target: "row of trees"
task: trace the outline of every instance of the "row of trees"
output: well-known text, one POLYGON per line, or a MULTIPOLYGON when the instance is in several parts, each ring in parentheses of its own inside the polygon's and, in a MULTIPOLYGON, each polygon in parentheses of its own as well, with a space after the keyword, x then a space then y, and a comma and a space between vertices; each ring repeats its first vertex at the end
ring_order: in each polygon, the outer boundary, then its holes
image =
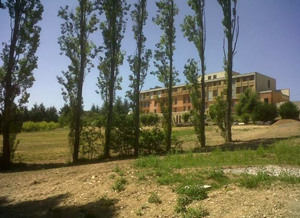
MULTIPOLYGON (((115 91, 121 88, 122 77, 120 75, 119 66, 123 64, 125 54, 121 49, 127 18, 130 7, 125 0, 78 0, 79 4, 75 11, 70 11, 68 6, 60 8, 58 15, 63 21, 61 28, 61 36, 58 41, 62 54, 68 57, 71 61, 67 71, 63 71, 63 76, 57 78, 62 87, 62 95, 69 109, 68 115, 70 131, 69 141, 73 151, 73 162, 77 161, 83 127, 83 101, 82 92, 84 79, 94 66, 94 59, 98 58, 99 62, 98 68, 99 72, 98 82, 99 92, 104 102, 105 124, 105 134, 104 157, 110 157, 111 135, 113 127, 113 108, 116 97, 115 91), (98 46, 89 39, 90 35, 98 31, 102 32, 103 46, 98 46), (99 17, 103 17, 103 21, 99 21, 99 17)), ((37 24, 42 18, 43 7, 40 0, 7 0, 0 8, 8 8, 12 23, 10 45, 5 44, 1 57, 4 63, 0 70, 1 84, 1 106, 3 110, 3 154, 4 166, 8 167, 10 163, 10 152, 17 132, 13 130, 14 119, 16 114, 28 100, 29 94, 25 91, 33 85, 34 79, 32 72, 37 66, 37 58, 35 54, 39 44, 39 38, 41 29, 37 24)), ((173 87, 178 81, 178 74, 173 63, 176 36, 175 17, 179 12, 174 0, 161 0, 156 2, 157 14, 153 21, 161 28, 162 34, 154 52, 154 64, 157 70, 153 72, 168 90, 168 98, 162 109, 164 114, 166 151, 170 151, 172 140, 172 93, 173 87)), ((205 0, 189 0, 188 3, 194 12, 194 16, 187 16, 182 25, 182 30, 189 41, 194 43, 199 53, 202 77, 200 86, 198 82, 198 63, 191 59, 187 65, 185 72, 190 88, 195 114, 199 116, 199 122, 194 123, 201 145, 205 147, 204 102, 205 49, 206 35, 205 10, 205 0)), ((139 154, 140 115, 139 96, 147 74, 152 54, 151 50, 145 48, 146 37, 143 32, 148 17, 147 8, 147 0, 137 0, 131 13, 131 17, 134 24, 132 28, 136 42, 136 51, 134 55, 127 58, 132 71, 130 90, 127 94, 134 114, 135 155, 139 154)), ((233 57, 235 53, 239 30, 238 19, 236 11, 237 0, 218 0, 224 15, 223 23, 224 27, 224 68, 227 73, 227 105, 226 140, 231 142, 231 124, 230 117, 231 111, 232 73, 233 57)))

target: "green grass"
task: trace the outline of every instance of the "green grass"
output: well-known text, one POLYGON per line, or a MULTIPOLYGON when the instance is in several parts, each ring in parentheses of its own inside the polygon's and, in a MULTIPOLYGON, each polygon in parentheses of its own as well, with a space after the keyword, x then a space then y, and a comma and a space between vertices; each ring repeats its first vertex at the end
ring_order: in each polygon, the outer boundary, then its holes
MULTIPOLYGON (((70 153, 68 143, 68 135, 69 131, 64 129, 57 129, 59 130, 46 131, 42 132, 22 133, 18 134, 17 138, 21 140, 20 144, 17 149, 16 156, 17 161, 20 161, 26 163, 67 163, 70 159, 70 153)), ((0 147, 2 147, 2 137, 0 137, 0 147)))

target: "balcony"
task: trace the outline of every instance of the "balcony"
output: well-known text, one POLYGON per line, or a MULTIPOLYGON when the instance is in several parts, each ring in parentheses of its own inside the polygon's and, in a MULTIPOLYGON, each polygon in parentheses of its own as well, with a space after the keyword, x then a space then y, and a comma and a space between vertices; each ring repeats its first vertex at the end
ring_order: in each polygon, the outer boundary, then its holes
POLYGON ((243 81, 242 84, 242 86, 248 86, 249 82, 247 81, 243 81))
POLYGON ((249 81, 249 86, 254 86, 255 85, 255 81, 254 80, 250 80, 252 81, 249 81))

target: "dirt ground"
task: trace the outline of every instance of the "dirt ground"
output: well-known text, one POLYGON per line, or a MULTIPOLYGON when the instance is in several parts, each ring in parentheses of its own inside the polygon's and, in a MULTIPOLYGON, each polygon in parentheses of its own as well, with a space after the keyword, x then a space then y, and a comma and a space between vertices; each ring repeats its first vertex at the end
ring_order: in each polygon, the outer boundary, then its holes
MULTIPOLYGON (((56 168, 44 169, 30 168, 26 171, 0 172, 0 218, 96 218, 101 217, 105 218, 116 217, 180 217, 174 210, 178 196, 170 186, 160 186, 153 181, 139 181, 136 175, 137 169, 132 167, 133 160, 120 160, 111 162, 56 168), (112 190, 112 185, 120 176, 113 171, 117 164, 123 170, 128 183, 125 190, 119 193, 112 190), (158 205, 147 203, 151 192, 157 193, 163 202, 158 205)), ((251 190, 233 185, 214 191, 210 191, 206 200, 193 203, 191 207, 201 206, 209 211, 211 218, 265 218, 300 218, 300 185, 281 185, 275 184, 268 188, 251 190)), ((289 122, 270 126, 233 126, 234 139, 242 141, 271 138, 285 138, 293 136, 299 136, 300 128, 300 122, 289 122)), ((220 143, 221 138, 213 137, 213 130, 208 137, 212 145, 220 143)))
MULTIPOLYGON (((140 182, 136 176, 136 169, 132 168, 130 160, 113 162, 35 171, 19 172, 0 174, 0 218, 28 217, 37 218, 59 217, 63 218, 86 217, 138 217, 142 215, 145 217, 180 217, 174 210, 178 195, 172 191, 172 187, 166 186, 159 186, 154 182, 148 181, 140 182), (125 172, 125 177, 128 181, 125 191, 118 193, 111 189, 111 185, 118 176, 113 170, 117 163, 125 172), (158 205, 148 203, 148 199, 151 192, 156 192, 161 199, 163 203, 158 205), (104 200, 101 196, 107 196, 111 201, 104 200), (111 174, 116 174, 116 178, 112 179, 111 174)), ((209 192, 209 199, 190 205, 194 207, 200 205, 209 211, 210 217, 219 218, 263 217, 282 218, 300 218, 300 187, 291 185, 282 187, 275 184, 268 188, 262 189, 250 190, 232 185, 215 191, 209 192)))

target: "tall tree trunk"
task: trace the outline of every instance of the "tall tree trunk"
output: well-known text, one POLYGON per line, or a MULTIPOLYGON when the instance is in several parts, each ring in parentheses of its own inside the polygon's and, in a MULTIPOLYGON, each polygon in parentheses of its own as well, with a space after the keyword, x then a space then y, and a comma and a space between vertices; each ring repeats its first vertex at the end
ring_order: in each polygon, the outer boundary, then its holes
POLYGON ((201 80, 201 102, 200 119, 200 141, 201 147, 205 147, 206 145, 205 128, 205 71, 204 54, 204 50, 203 52, 203 58, 201 58, 201 69, 202 73, 201 80))
POLYGON ((111 51, 112 53, 110 67, 110 74, 109 93, 108 91, 109 96, 107 120, 105 132, 105 139, 104 154, 104 158, 109 158, 110 156, 111 135, 112 124, 113 110, 114 93, 114 89, 116 77, 116 50, 116 41, 115 37, 116 27, 116 19, 113 15, 110 21, 110 26, 112 29, 113 34, 111 34, 113 38, 112 40, 111 51))
POLYGON ((139 101, 140 97, 140 80, 141 68, 142 44, 142 40, 143 26, 144 10, 145 6, 144 3, 146 2, 142 2, 141 9, 142 7, 142 12, 141 17, 139 23, 139 29, 138 48, 138 66, 137 81, 135 93, 136 94, 135 117, 135 134, 134 151, 134 155, 137 156, 139 155, 139 148, 140 126, 140 105, 139 101))
POLYGON ((171 17, 169 41, 170 52, 169 57, 170 65, 169 80, 168 99, 168 118, 167 137, 167 144, 166 151, 169 152, 171 148, 172 138, 172 101, 173 81, 173 38, 174 37, 173 34, 174 16, 174 3, 172 0, 171 5, 171 17))
POLYGON ((15 18, 14 22, 13 35, 11 40, 10 51, 9 57, 8 66, 5 77, 5 97, 4 101, 3 124, 3 168, 6 169, 10 167, 11 161, 11 152, 10 137, 11 133, 10 129, 11 125, 12 107, 13 100, 12 97, 12 76, 13 70, 15 63, 15 59, 14 55, 16 47, 17 39, 19 33, 20 23, 20 16, 19 5, 20 1, 16 0, 15 7, 15 18))
MULTIPOLYGON (((229 23, 228 30, 228 37, 227 35, 228 41, 228 48, 227 67, 227 93, 227 103, 226 120, 225 125, 226 129, 225 131, 226 137, 225 135, 226 141, 226 142, 230 142, 232 141, 231 122, 231 115, 232 95, 232 77, 233 57, 233 40, 232 29, 232 25, 231 18, 232 20, 231 11, 230 9, 228 12, 228 19, 229 23)), ((231 1, 229 1, 229 6, 228 6, 231 10, 231 1)))
POLYGON ((78 88, 75 117, 75 138, 74 145, 73 158, 73 162, 78 162, 79 147, 80 143, 81 125, 82 105, 82 97, 83 83, 85 70, 86 54, 86 50, 85 45, 86 41, 85 36, 86 26, 85 28, 86 22, 85 16, 86 6, 86 0, 82 0, 81 3, 81 15, 80 26, 81 24, 80 43, 81 56, 80 65, 80 73, 77 84, 78 88))

